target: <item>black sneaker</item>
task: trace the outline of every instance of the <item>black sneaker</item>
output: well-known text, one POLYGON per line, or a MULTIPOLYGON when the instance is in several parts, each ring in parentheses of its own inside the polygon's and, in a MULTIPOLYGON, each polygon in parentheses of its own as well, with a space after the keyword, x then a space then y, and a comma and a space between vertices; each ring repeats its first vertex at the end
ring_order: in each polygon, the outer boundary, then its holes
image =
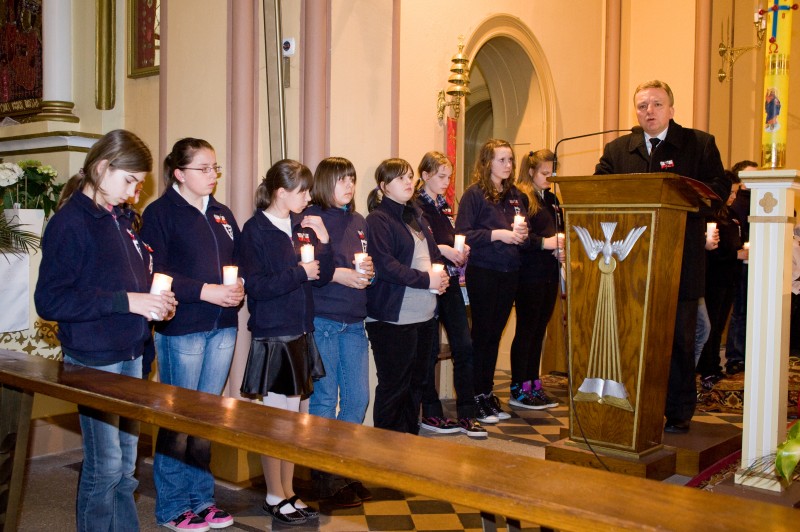
POLYGON ((362 501, 353 489, 349 485, 339 490, 326 500, 335 506, 344 508, 361 506, 362 501))
POLYGON ((558 406, 558 401, 550 396, 541 388, 532 390, 530 395, 536 396, 540 401, 544 403, 544 408, 554 408, 558 406))
POLYGON ((443 434, 452 434, 460 432, 460 428, 457 423, 449 419, 433 416, 429 417, 422 417, 420 421, 420 428, 433 432, 443 434))
POLYGON ((511 418, 511 415, 506 412, 502 410, 500 401, 498 397, 492 393, 488 396, 487 400, 489 405, 492 410, 494 415, 500 420, 506 420, 511 418))
POLYGON ((542 410, 548 408, 546 401, 541 398, 533 392, 529 393, 521 392, 514 396, 513 394, 509 401, 509 405, 534 410, 542 410))
POLYGON ((348 486, 357 496, 362 501, 367 501, 372 500, 373 497, 371 491, 367 488, 359 481, 352 481, 348 486))
POLYGON ((493 410, 490 405, 486 396, 481 394, 474 397, 475 411, 477 420, 482 423, 494 424, 499 422, 499 418, 495 415, 493 410))
POLYGON ((713 389, 715 384, 722 380, 723 376, 720 374, 714 374, 703 377, 701 380, 701 386, 705 391, 709 391, 713 389))
POLYGON ((475 418, 461 418, 458 422, 460 431, 470 437, 477 438, 483 438, 488 437, 488 433, 475 418))

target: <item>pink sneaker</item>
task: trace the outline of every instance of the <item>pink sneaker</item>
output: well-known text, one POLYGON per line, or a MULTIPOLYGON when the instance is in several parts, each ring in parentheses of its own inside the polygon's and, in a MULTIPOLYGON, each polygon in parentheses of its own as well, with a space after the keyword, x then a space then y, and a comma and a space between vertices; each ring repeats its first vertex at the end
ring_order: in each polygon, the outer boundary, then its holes
POLYGON ((197 515, 207 523, 210 528, 215 529, 221 529, 233 525, 234 519, 229 513, 218 508, 213 504, 202 511, 197 515))
POLYGON ((190 510, 188 510, 174 519, 162 525, 162 526, 175 531, 207 532, 211 526, 202 518, 195 514, 190 510))

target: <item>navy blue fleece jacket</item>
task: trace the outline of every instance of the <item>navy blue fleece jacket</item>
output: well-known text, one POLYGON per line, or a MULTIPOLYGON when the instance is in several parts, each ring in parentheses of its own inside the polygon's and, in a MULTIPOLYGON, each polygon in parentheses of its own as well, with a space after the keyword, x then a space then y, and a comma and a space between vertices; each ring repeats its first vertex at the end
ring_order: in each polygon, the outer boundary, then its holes
POLYGON ((227 207, 210 196, 205 214, 187 202, 177 191, 170 187, 162 196, 147 207, 143 214, 142 238, 153 248, 154 271, 173 276, 172 289, 179 303, 174 319, 156 323, 156 331, 164 335, 175 336, 237 326, 238 307, 225 308, 200 300, 203 284, 222 284, 222 266, 238 264, 238 243, 240 231, 232 213, 227 207))
POLYGON ((333 259, 330 244, 320 244, 313 230, 299 227, 303 216, 292 214, 292 238, 278 228, 260 211, 256 211, 253 217, 246 222, 242 230, 240 252, 240 275, 244 278, 249 313, 248 327, 254 338, 265 338, 283 336, 296 336, 313 331, 314 305, 311 285, 323 285, 329 282, 333 274, 333 259), (315 258, 320 262, 320 279, 309 282, 305 269, 300 265, 300 246, 309 242, 315 247, 315 258))
POLYGON ((34 296, 37 312, 44 319, 58 322, 58 337, 65 353, 82 361, 108 363, 131 360, 142 355, 144 343, 150 332, 146 318, 129 312, 127 292, 148 293, 152 272, 152 261, 147 245, 143 244, 132 228, 133 212, 116 207, 111 211, 98 207, 91 198, 78 191, 69 200, 48 222, 42 241, 42 260, 34 296))

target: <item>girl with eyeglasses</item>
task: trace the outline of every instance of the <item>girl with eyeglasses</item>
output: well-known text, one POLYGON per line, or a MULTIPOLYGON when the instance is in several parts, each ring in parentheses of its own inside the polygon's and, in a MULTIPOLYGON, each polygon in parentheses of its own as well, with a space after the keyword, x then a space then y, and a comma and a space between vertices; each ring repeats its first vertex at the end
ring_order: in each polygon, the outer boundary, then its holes
MULTIPOLYGON (((163 164, 165 187, 163 195, 148 206, 143 213, 143 236, 153 249, 155 270, 173 277, 172 288, 181 304, 172 320, 155 324, 155 338, 160 382, 217 395, 221 394, 229 373, 237 334, 239 306, 245 296, 241 278, 226 286, 223 281, 223 267, 238 264, 239 228, 230 209, 215 199, 213 193, 217 182, 219 168, 213 147, 204 139, 184 138, 175 143, 163 164)), ((210 470, 210 441, 160 428, 158 432, 153 470, 156 493, 155 513, 158 524, 174 530, 201 530, 206 527, 223 528, 234 524, 233 516, 216 506, 214 495, 214 479, 210 470)))

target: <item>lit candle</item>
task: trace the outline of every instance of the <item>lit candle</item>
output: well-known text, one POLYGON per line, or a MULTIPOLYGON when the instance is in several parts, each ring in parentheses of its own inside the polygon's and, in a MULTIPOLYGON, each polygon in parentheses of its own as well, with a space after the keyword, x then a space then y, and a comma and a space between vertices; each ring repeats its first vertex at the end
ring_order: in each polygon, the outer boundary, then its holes
MULTIPOLYGON (((164 291, 168 291, 171 289, 172 277, 161 273, 154 273, 153 280, 151 285, 150 294, 159 295, 164 291)), ((161 319, 155 312, 150 312, 151 316, 153 320, 159 320, 161 319)))
POLYGON ((355 269, 358 273, 366 274, 365 270, 361 268, 361 263, 367 258, 368 254, 366 253, 355 253, 354 257, 355 269))
POLYGON ((454 249, 459 252, 463 252, 464 251, 465 241, 465 235, 455 235, 454 240, 454 249))
POLYGON ((223 266, 223 285, 233 285, 237 283, 238 277, 238 266, 223 266))
POLYGON ((714 233, 716 231, 717 225, 715 222, 708 222, 707 224, 706 237, 706 241, 710 243, 711 242, 713 241, 714 233))
MULTIPOLYGON (((440 275, 444 268, 444 265, 439 263, 436 263, 432 264, 432 272, 433 276, 440 275)), ((439 290, 437 289, 430 289, 430 292, 435 294, 439 294, 439 290)))
POLYGON ((521 215, 515 215, 514 220, 514 228, 515 232, 521 225, 525 223, 525 217, 521 215))
POLYGON ((309 263, 314 261, 314 248, 312 244, 305 244, 301 246, 301 262, 305 263, 309 263))
MULTIPOLYGON (((747 251, 748 251, 748 256, 749 258, 749 253, 750 245, 749 241, 743 243, 743 249, 747 251)), ((749 264, 749 260, 745 259, 747 260, 743 260, 744 265, 745 264, 749 264)))

